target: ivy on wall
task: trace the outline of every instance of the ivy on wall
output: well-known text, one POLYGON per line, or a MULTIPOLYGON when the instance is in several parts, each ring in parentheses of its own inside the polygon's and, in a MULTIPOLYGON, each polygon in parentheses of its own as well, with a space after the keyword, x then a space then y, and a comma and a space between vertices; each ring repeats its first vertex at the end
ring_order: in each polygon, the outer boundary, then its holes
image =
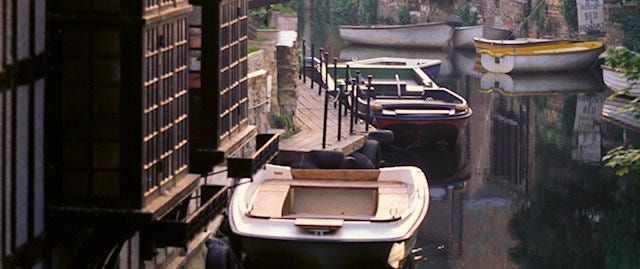
POLYGON ((568 28, 570 32, 574 33, 577 32, 578 27, 577 18, 577 7, 576 0, 562 0, 561 10, 560 11, 564 18, 568 28))
POLYGON ((636 52, 640 52, 640 20, 637 19, 640 18, 640 8, 633 8, 625 9, 621 11, 616 13, 612 16, 610 18, 611 21, 621 23, 624 31, 625 35, 622 41, 622 45, 636 52))

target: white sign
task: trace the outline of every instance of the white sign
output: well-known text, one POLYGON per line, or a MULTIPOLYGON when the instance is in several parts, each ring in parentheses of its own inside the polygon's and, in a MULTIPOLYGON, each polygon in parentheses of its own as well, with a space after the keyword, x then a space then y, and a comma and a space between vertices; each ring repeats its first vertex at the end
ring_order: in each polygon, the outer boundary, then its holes
POLYGON ((584 35, 588 32, 592 31, 596 31, 605 32, 605 25, 603 15, 603 4, 602 0, 576 0, 577 8, 578 23, 579 33, 584 35))

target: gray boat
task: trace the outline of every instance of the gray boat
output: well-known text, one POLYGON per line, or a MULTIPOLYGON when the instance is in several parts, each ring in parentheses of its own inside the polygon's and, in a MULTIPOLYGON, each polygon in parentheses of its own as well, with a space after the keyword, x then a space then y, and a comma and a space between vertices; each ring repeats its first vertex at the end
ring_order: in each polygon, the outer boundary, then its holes
POLYGON ((379 46, 412 47, 445 47, 450 46, 454 31, 454 27, 453 23, 443 22, 426 23, 399 25, 343 25, 339 26, 340 35, 342 39, 351 43, 379 46))

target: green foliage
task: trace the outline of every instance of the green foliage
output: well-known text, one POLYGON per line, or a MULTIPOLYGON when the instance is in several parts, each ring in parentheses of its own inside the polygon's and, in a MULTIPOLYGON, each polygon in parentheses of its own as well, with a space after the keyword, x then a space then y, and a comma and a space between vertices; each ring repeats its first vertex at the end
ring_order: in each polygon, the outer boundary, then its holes
POLYGON ((261 8, 250 9, 249 11, 249 15, 260 18, 265 24, 267 23, 268 15, 268 10, 264 7, 259 7, 261 8))
MULTIPOLYGON (((607 166, 616 169, 615 174, 619 176, 630 174, 631 178, 627 181, 618 198, 616 210, 610 212, 604 222, 602 230, 598 236, 602 242, 602 247, 605 257, 605 268, 636 268, 640 261, 640 241, 636 240, 640 237, 640 179, 637 175, 640 171, 640 149, 617 147, 607 152, 603 159, 607 166)), ((640 74, 637 63, 638 55, 623 48, 611 48, 601 55, 605 60, 606 64, 621 70, 625 78, 638 78, 640 74)), ((640 107, 637 102, 640 98, 636 98, 627 105, 622 107, 621 111, 633 113, 636 119, 640 119, 640 107)), ((629 88, 616 92, 612 97, 625 93, 629 88)))
POLYGON ((262 25, 258 28, 261 29, 277 29, 277 27, 273 25, 262 25))
POLYGON ((561 10, 560 11, 564 18, 569 30, 570 31, 575 33, 578 29, 577 14, 577 8, 576 1, 574 0, 562 0, 561 10))
POLYGON ((254 45, 248 45, 248 53, 252 53, 260 50, 260 48, 254 45))
POLYGON ((271 6, 270 10, 275 11, 281 13, 295 13, 295 10, 291 7, 292 3, 290 3, 286 6, 283 6, 285 5, 279 3, 271 6))
POLYGON ((605 259, 605 268, 637 268, 640 263, 640 230, 640 179, 636 176, 627 181, 626 185, 616 198, 616 209, 611 211, 606 217, 599 233, 598 238, 601 243, 605 259))
POLYGON ((616 175, 621 176, 626 174, 630 172, 636 172, 636 173, 640 171, 640 150, 636 149, 626 149, 623 147, 618 147, 611 150, 603 157, 603 161, 606 162, 607 167, 616 168, 616 175))
POLYGON ((375 24, 376 22, 378 2, 377 0, 359 0, 358 11, 357 17, 359 25, 368 25, 375 24))
POLYGON ((285 131, 285 136, 288 137, 299 132, 300 128, 295 125, 291 116, 290 115, 282 114, 277 113, 272 116, 272 121, 273 125, 277 128, 284 129, 285 131))
POLYGON ((411 18, 410 11, 408 5, 404 4, 396 11, 396 14, 398 18, 398 23, 401 24, 410 24, 411 22, 411 18))
POLYGON ((610 16, 611 21, 621 23, 624 31, 625 31, 625 35, 621 43, 626 47, 627 47, 636 52, 640 52, 640 20, 637 19, 640 17, 640 8, 627 8, 610 16))
POLYGON ((479 24, 478 23, 478 14, 476 11, 472 11, 468 3, 467 2, 463 2, 456 10, 456 14, 459 18, 461 23, 465 26, 470 26, 479 24))
POLYGON ((540 1, 538 7, 533 11, 531 15, 534 19, 537 32, 538 35, 544 35, 546 34, 548 30, 546 26, 548 10, 549 7, 546 1, 540 1))

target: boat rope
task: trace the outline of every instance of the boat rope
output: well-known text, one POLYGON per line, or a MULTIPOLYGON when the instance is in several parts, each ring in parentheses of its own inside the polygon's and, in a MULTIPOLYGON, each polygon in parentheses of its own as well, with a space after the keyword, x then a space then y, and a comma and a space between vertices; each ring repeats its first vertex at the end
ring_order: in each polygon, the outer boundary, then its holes
MULTIPOLYGON (((536 10, 543 4, 541 3, 546 3, 546 0, 537 0, 539 1, 532 11, 529 12, 529 13, 525 19, 521 22, 519 26, 514 29, 520 29, 527 21, 533 14, 536 14, 536 10)), ((506 38, 509 39, 510 39, 513 37, 514 33, 514 31, 512 31, 510 35, 506 38)))

